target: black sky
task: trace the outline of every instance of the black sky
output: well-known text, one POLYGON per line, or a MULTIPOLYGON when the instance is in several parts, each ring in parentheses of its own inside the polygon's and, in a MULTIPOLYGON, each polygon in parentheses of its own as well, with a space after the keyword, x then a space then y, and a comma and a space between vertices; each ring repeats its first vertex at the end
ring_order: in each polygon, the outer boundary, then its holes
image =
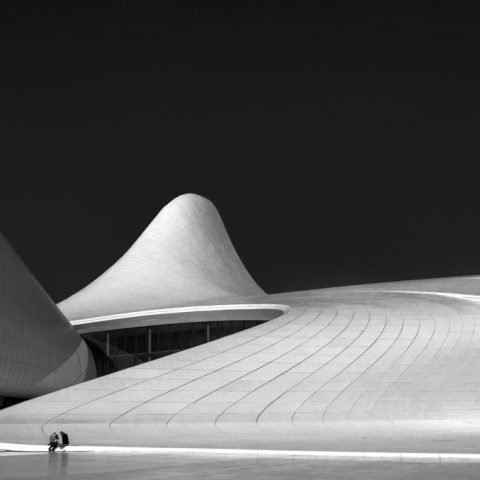
POLYGON ((110 266, 131 244, 165 203, 182 193, 195 192, 210 198, 220 211, 239 254, 254 277, 269 292, 378 281, 480 273, 480 181, 474 165, 479 162, 479 94, 478 15, 462 6, 439 7, 436 2, 329 2, 325 6, 233 3, 183 2, 17 2, 2 2, 0 25, 0 228, 56 302, 81 288, 110 266))

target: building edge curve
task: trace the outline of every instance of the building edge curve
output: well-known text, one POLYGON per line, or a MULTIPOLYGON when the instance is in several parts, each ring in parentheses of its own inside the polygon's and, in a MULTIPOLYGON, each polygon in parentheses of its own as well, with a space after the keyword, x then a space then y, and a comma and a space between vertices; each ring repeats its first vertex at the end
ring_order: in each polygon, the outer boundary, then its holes
POLYGON ((119 314, 128 311, 150 310, 189 305, 216 299, 259 296, 266 294, 248 272, 236 251, 228 234, 218 211, 211 201, 197 194, 187 193, 174 198, 161 210, 127 251, 108 269, 91 283, 58 304, 59 309, 71 320, 119 314))
POLYGON ((94 378, 96 374, 95 365, 91 354, 87 346, 23 262, 5 237, 0 232, 0 396, 28 398, 49 393, 94 378))

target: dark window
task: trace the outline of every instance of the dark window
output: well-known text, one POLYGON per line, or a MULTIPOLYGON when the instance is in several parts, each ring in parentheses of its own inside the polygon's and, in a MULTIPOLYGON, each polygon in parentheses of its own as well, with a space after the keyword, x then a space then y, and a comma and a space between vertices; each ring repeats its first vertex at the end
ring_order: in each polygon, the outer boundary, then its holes
POLYGON ((125 351, 125 337, 123 334, 119 335, 117 334, 115 337, 115 346, 118 350, 125 351))
POLYGON ((157 359, 178 351, 200 345, 208 341, 212 341, 257 325, 264 321, 254 321, 237 320, 231 321, 195 322, 180 324, 173 324, 130 328, 114 330, 107 332, 97 332, 83 335, 96 361, 97 372, 99 376, 107 374, 152 360, 157 359), (151 329, 151 352, 148 352, 148 333, 151 329), (207 338, 207 323, 209 325, 210 339, 207 338), (107 333, 111 342, 107 350, 107 333))
POLYGON ((137 336, 137 350, 136 348, 137 353, 143 353, 147 352, 147 333, 142 333, 137 336))

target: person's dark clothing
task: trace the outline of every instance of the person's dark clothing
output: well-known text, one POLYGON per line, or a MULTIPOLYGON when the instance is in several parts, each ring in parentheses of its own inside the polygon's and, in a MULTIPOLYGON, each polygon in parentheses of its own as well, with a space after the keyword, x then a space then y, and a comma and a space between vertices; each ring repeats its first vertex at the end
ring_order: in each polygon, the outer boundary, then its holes
POLYGON ((61 431, 60 432, 60 439, 59 437, 60 448, 64 448, 63 447, 68 445, 69 443, 69 438, 67 434, 65 432, 61 431))
POLYGON ((49 440, 49 446, 48 451, 55 451, 58 446, 59 437, 58 436, 55 431, 50 435, 49 440))

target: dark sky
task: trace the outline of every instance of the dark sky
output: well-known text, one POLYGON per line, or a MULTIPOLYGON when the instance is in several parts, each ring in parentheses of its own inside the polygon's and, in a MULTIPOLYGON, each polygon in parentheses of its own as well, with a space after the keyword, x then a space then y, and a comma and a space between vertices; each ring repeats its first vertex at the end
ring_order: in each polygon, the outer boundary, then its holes
POLYGON ((479 17, 461 6, 440 7, 437 2, 325 2, 325 7, 295 5, 223 2, 98 2, 2 2, 0 21, 0 228, 56 302, 84 286, 111 265, 131 244, 163 206, 180 193, 196 192, 216 203, 238 252, 253 276, 269 292, 378 281, 480 273, 480 180, 474 167, 479 161, 479 17))

